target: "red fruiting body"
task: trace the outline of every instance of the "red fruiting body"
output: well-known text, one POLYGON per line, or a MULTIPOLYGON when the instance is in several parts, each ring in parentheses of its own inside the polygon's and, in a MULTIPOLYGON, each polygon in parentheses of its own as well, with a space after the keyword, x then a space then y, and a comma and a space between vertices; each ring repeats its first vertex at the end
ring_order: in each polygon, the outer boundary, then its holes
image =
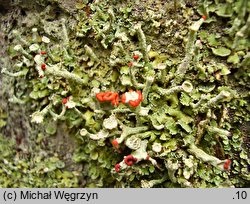
POLYGON ((223 168, 225 169, 223 170, 229 170, 231 165, 231 160, 229 159, 227 159, 224 164, 223 168))
POLYGON ((111 142, 114 147, 117 148, 119 147, 119 144, 117 140, 115 139, 113 140, 111 141, 113 142, 111 142))
MULTIPOLYGON (((143 99, 141 91, 136 91, 137 95, 138 93, 138 98, 135 100, 130 100, 128 101, 129 105, 133 107, 137 107, 143 99)), ((124 93, 121 98, 121 100, 123 104, 126 103, 126 96, 124 93)), ((129 92, 135 92, 133 90, 129 90, 129 92)))
POLYGON ((107 101, 112 101, 115 97, 115 93, 108 91, 107 91, 103 97, 104 100, 107 101))
POLYGON ((125 94, 122 94, 121 99, 121 101, 124 105, 126 101, 126 97, 125 94))
POLYGON ((137 159, 131 155, 129 155, 125 157, 124 161, 126 165, 131 166, 137 161, 137 159))
POLYGON ((150 158, 149 154, 148 156, 147 154, 146 160, 149 160, 150 158))
POLYGON ((132 107, 137 107, 143 99, 141 91, 136 91, 136 92, 138 95, 138 99, 134 100, 130 100, 129 103, 132 107))
POLYGON ((41 66, 41 68, 42 70, 46 70, 46 64, 43 63, 41 66))
POLYGON ((137 107, 139 105, 140 101, 136 100, 130 100, 129 103, 129 105, 133 107, 137 107))
POLYGON ((47 54, 45 51, 41 51, 40 54, 42 55, 47 54))
POLYGON ((115 93, 114 96, 114 98, 111 102, 113 106, 118 106, 119 104, 119 97, 118 93, 115 93))
POLYGON ((118 93, 113 92, 109 91, 105 92, 101 92, 96 94, 96 98, 101 102, 107 101, 111 101, 112 105, 117 106, 119 105, 119 97, 118 93))
POLYGON ((41 75, 38 77, 42 78, 45 76, 41 75))
POLYGON ((204 14, 202 17, 205 21, 207 18, 204 14))
POLYGON ((129 62, 128 65, 130 67, 134 66, 133 65, 133 62, 129 62))
POLYGON ((115 167, 115 171, 118 172, 120 171, 120 164, 116 164, 115 167))
POLYGON ((63 98, 62 100, 62 104, 66 104, 68 102, 68 98, 63 98))
POLYGON ((101 101, 99 102, 104 102, 105 100, 104 101, 103 96, 106 94, 102 92, 99 93, 97 93, 96 96, 97 100, 101 101))
POLYGON ((139 55, 135 55, 133 56, 134 60, 138 60, 139 59, 139 55))

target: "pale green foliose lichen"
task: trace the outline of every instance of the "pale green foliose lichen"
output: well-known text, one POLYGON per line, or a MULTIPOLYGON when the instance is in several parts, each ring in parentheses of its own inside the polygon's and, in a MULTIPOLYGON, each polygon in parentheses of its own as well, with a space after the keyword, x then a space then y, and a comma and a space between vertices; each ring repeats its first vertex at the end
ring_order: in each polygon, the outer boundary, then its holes
MULTIPOLYGON (((31 106, 30 121, 41 126, 45 125, 46 134, 55 135, 63 123, 66 127, 66 132, 76 143, 74 154, 70 160, 83 166, 81 174, 64 170, 66 164, 56 156, 35 156, 28 158, 18 158, 18 154, 12 147, 14 142, 0 137, 1 146, 7 144, 9 154, 1 156, 0 186, 5 187, 68 187, 84 186, 89 187, 243 187, 249 186, 250 156, 249 148, 250 142, 250 96, 250 73, 248 68, 250 64, 250 34, 248 29, 250 22, 250 3, 246 0, 238 0, 218 4, 217 1, 151 1, 101 1, 83 1, 75 5, 75 12, 71 16, 67 13, 58 15, 54 14, 50 6, 45 6, 37 15, 44 16, 32 24, 32 29, 23 27, 14 28, 9 31, 8 40, 12 42, 9 46, 10 63, 1 69, 1 73, 20 81, 24 81, 26 85, 26 93, 13 95, 9 102, 16 105, 31 106), (114 105, 107 100, 102 102, 96 94, 109 91, 119 95, 119 104, 114 105), (134 107, 130 105, 129 100, 136 100, 139 94, 135 91, 142 92, 142 101, 134 107), (20 171, 32 176, 31 182, 20 171), (77 181, 81 178, 85 180, 83 185, 77 181), (128 99, 122 103, 122 94, 128 99), (16 184, 14 178, 23 178, 16 184), (41 180, 51 182, 45 184, 41 180), (9 174, 13 179, 7 179, 9 174), (55 15, 52 19, 48 15, 55 15)), ((4 116, 1 115, 0 128, 5 128, 4 116)))

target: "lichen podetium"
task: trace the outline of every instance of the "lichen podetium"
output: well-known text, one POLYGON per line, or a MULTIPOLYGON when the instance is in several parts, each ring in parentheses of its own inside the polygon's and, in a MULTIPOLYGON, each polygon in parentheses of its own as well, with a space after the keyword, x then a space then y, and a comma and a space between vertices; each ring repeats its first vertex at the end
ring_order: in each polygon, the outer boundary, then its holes
MULTIPOLYGON (((16 166, 34 177, 33 183, 23 182, 21 186, 60 187, 187 187, 245 187, 249 185, 250 157, 249 149, 250 121, 250 70, 250 35, 249 31, 250 17, 250 3, 246 0, 229 1, 222 3, 215 1, 136 1, 132 0, 124 1, 72 1, 67 5, 64 1, 40 0, 32 11, 23 5, 26 14, 11 27, 2 27, 8 43, 8 57, 3 59, 1 71, 3 80, 14 79, 8 82, 11 86, 9 97, 10 106, 26 107, 30 112, 31 136, 16 146, 24 145, 28 147, 2 155, 5 170, 0 170, 0 187, 15 187, 14 181, 16 174, 20 176, 14 167, 16 166), (52 152, 59 148, 51 135, 61 135, 60 141, 71 141, 73 151, 66 157, 60 157, 60 153, 52 156, 45 151, 52 152), (28 160, 20 159, 17 155, 30 153, 35 146, 37 151, 28 160), (48 150, 42 151, 40 142, 45 139, 52 142, 48 150), (31 167, 32 160, 42 160, 41 166, 31 167), (48 2, 54 2, 62 12, 57 13, 48 2), (47 182, 43 186, 37 175, 41 173, 47 182), (66 167, 69 160, 72 167, 66 167), (45 172, 50 172, 50 176, 46 177, 45 172), (36 158, 42 153, 42 158, 36 158)), ((6 118, 2 118, 3 124, 1 130, 11 127, 6 118)), ((6 145, 6 140, 12 141, 6 134, 4 139, 0 138, 1 146, 6 145)), ((66 143, 59 152, 66 148, 66 143)), ((10 141, 9 148, 14 147, 10 141)))

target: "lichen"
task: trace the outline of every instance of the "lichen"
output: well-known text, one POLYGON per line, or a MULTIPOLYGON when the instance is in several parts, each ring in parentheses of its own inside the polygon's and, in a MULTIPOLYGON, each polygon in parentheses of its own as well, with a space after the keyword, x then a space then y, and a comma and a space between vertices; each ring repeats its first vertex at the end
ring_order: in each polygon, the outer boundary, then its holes
MULTIPOLYGON (((34 155, 24 162, 27 167, 19 167, 35 177, 36 181, 31 184, 24 181, 21 186, 78 187, 77 179, 84 178, 86 187, 246 187, 249 183, 249 122, 250 118, 249 97, 249 48, 250 43, 248 30, 250 5, 246 0, 216 4, 217 1, 192 1, 192 6, 184 2, 140 1, 128 1, 102 1, 77 3, 74 14, 64 12, 51 18, 45 15, 53 14, 51 7, 44 5, 37 15, 46 16, 31 23, 32 27, 16 27, 5 32, 9 43, 8 61, 1 70, 4 77, 12 78, 25 85, 21 95, 17 89, 10 101, 19 105, 30 107, 30 121, 40 126, 46 125, 45 134, 56 135, 62 125, 66 128, 65 134, 75 141, 74 155, 70 159, 75 164, 83 167, 82 175, 65 170, 64 162, 56 156, 45 155, 41 158, 34 155), (37 175, 41 174, 48 183, 42 185, 37 175), (35 166, 30 167, 32 160, 37 161, 35 166), (46 176, 54 175, 55 182, 46 176)), ((9 158, 17 153, 12 149, 11 155, 2 158, 3 164, 7 165, 5 173, 16 174, 15 160, 9 158)), ((13 178, 8 180, 5 175, 6 180, 1 186, 16 187, 13 178)), ((7 139, 2 139, 1 143, 6 143, 7 139)), ((17 158, 18 163, 24 161, 17 158)))

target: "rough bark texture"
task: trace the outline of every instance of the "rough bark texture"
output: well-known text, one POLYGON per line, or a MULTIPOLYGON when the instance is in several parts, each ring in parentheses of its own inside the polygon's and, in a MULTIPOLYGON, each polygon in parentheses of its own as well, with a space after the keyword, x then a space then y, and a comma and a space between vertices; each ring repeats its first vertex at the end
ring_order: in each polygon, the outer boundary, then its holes
POLYGON ((159 0, 132 1, 43 0, 32 1, 26 0, 8 1, 0 0, 0 57, 0 88, 0 187, 240 187, 249 187, 250 103, 249 99, 250 87, 250 51, 250 3, 246 0, 238 0, 233 3, 214 1, 164 1, 159 0))

